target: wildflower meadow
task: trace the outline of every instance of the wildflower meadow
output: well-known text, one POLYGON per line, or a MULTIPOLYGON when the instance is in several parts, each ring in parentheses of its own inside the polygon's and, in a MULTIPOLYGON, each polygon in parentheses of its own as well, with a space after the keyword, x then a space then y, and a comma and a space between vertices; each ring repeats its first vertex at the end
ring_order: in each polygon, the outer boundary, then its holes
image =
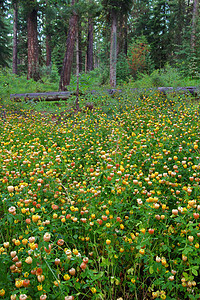
POLYGON ((16 112, 12 111, 0 115, 0 285, 0 299, 23 300, 57 300, 95 299, 118 300, 133 299, 138 300, 147 299, 200 300, 200 218, 200 155, 199 146, 200 136, 199 105, 195 101, 185 100, 178 97, 169 103, 167 99, 155 93, 147 95, 145 94, 133 103, 130 99, 125 102, 119 96, 112 114, 103 110, 100 105, 91 110, 86 109, 71 115, 57 113, 53 118, 51 114, 29 110, 16 112))

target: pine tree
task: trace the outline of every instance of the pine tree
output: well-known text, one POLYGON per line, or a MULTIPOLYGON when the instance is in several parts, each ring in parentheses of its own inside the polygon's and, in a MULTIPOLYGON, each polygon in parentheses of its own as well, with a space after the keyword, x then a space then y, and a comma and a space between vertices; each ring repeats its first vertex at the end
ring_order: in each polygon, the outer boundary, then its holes
POLYGON ((17 74, 17 53, 18 51, 17 46, 18 42, 17 38, 18 20, 18 1, 13 1, 13 55, 12 68, 13 74, 17 74))
POLYGON ((10 46, 10 42, 8 34, 9 34, 9 27, 6 21, 4 11, 3 1, 1 0, 0 3, 0 29, 1 27, 0 34, 0 66, 5 67, 7 67, 9 64, 11 56, 10 46))
POLYGON ((110 83, 111 87, 116 87, 116 75, 117 55, 117 20, 119 12, 126 14, 130 9, 132 5, 132 1, 130 0, 116 0, 118 1, 110 0, 103 0, 102 3, 104 7, 105 11, 109 13, 111 22, 111 28, 110 49, 110 83))
POLYGON ((86 70, 88 71, 92 71, 94 69, 93 52, 93 37, 94 27, 93 20, 90 16, 88 19, 88 31, 87 48, 87 65, 86 70))
POLYGON ((51 19, 50 15, 51 11, 51 8, 49 4, 48 0, 46 0, 46 7, 45 16, 46 34, 46 66, 48 69, 48 73, 50 73, 50 69, 52 64, 52 57, 51 40, 51 19))
POLYGON ((27 79, 33 78, 36 82, 40 78, 39 71, 39 49, 38 40, 37 21, 37 9, 36 2, 34 6, 30 7, 30 11, 28 12, 27 19, 27 26, 28 46, 28 68, 27 79))
MULTIPOLYGON (((76 36, 77 24, 78 20, 78 16, 75 10, 73 10, 72 15, 70 18, 69 25, 69 29, 66 44, 66 50, 64 58, 62 70, 60 78, 59 89, 63 91, 64 90, 65 90, 67 85, 69 85, 71 76, 71 72, 73 56, 74 49, 76 36)), ((72 9, 75 4, 75 0, 71 0, 73 1, 71 3, 72 9)))

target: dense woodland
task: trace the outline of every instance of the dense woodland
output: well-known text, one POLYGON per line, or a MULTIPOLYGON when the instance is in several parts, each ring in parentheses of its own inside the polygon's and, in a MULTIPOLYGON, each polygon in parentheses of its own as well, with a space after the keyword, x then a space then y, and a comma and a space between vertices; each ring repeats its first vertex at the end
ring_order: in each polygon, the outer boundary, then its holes
POLYGON ((102 84, 110 81, 110 86, 115 87, 118 82, 127 81, 131 78, 135 78, 142 73, 150 74, 153 70, 162 68, 168 65, 177 68, 183 76, 199 77, 200 68, 200 47, 199 0, 100 0, 89 0, 85 1, 79 0, 64 1, 60 0, 0 0, 0 67, 9 67, 17 75, 27 74, 27 79, 40 80, 44 74, 51 76, 52 72, 59 75, 59 90, 66 90, 71 78, 71 74, 86 73, 98 68, 101 75, 102 84))

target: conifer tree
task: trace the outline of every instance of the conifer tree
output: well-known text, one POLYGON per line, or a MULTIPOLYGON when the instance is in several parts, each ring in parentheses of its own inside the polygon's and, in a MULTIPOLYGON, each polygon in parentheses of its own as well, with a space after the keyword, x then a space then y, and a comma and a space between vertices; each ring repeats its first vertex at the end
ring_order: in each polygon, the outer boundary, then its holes
POLYGON ((117 55, 117 20, 119 12, 126 14, 130 9, 132 5, 132 1, 130 0, 116 0, 118 1, 110 0, 103 0, 102 3, 106 12, 109 13, 111 22, 111 28, 110 49, 110 83, 111 87, 116 87, 116 75, 117 55))
POLYGON ((5 18, 4 5, 4 1, 2 0, 0 0, 0 39, 0 66, 5 67, 9 65, 10 59, 11 54, 9 44, 10 44, 9 35, 9 27, 7 23, 5 18))
MULTIPOLYGON (((77 25, 78 19, 78 15, 74 9, 70 18, 69 25, 69 29, 66 44, 66 49, 63 64, 62 70, 60 78, 59 89, 63 91, 64 90, 65 90, 67 85, 69 85, 71 76, 71 72, 73 56, 74 49, 76 36, 77 25)), ((75 4, 75 0, 72 0, 71 4, 72 8, 73 8, 75 4)))

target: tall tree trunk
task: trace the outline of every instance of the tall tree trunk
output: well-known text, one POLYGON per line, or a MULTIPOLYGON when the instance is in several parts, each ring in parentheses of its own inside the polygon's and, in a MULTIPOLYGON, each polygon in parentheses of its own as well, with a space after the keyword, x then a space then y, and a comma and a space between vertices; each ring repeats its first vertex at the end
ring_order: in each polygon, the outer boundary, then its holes
POLYGON ((125 56, 127 56, 128 48, 128 30, 127 17, 128 19, 127 15, 124 15, 123 22, 124 20, 123 25, 123 52, 125 56))
POLYGON ((120 17, 120 21, 118 25, 119 27, 119 29, 117 41, 117 57, 119 53, 123 53, 126 57, 127 55, 127 36, 128 32, 127 27, 127 15, 124 15, 120 17))
MULTIPOLYGON (((64 58, 63 65, 61 73, 60 81, 59 86, 59 90, 60 90, 64 91, 66 88, 66 86, 70 84, 71 75, 71 71, 73 56, 74 47, 75 43, 76 35, 76 31, 78 19, 78 17, 75 11, 74 10, 73 14, 70 19, 69 24, 69 29, 66 44, 66 50, 64 58)), ((75 3, 75 0, 72 0, 71 6, 72 4, 72 7, 75 3)))
POLYGON ((79 109, 79 75, 80 71, 79 66, 80 68, 80 63, 79 58, 80 60, 79 49, 80 51, 79 46, 79 31, 78 24, 77 22, 76 38, 76 77, 77 81, 76 94, 76 102, 75 104, 77 112, 79 109))
POLYGON ((33 78, 36 81, 40 79, 39 72, 39 53, 38 44, 37 25, 37 11, 38 10, 34 9, 28 14, 27 24, 28 40, 28 70, 27 79, 33 78))
POLYGON ((113 9, 111 13, 111 23, 112 21, 111 30, 111 38, 110 55, 110 83, 111 87, 116 87, 116 73, 117 55, 117 12, 113 9))
POLYGON ((196 41, 196 34, 198 18, 199 12, 198 13, 199 9, 199 0, 194 0, 193 7, 192 21, 192 25, 191 42, 191 49, 193 53, 195 51, 196 41))
POLYGON ((183 31, 185 20, 185 1, 183 0, 178 0, 178 4, 176 5, 178 5, 177 20, 177 27, 175 39, 175 43, 179 46, 182 44, 183 36, 183 31))
POLYGON ((87 73, 87 54, 86 52, 85 59, 85 73, 87 73))
MULTIPOLYGON (((46 37, 46 65, 48 69, 47 73, 48 72, 50 75, 51 71, 51 63, 52 65, 51 58, 51 46, 50 48, 51 36, 49 32, 48 33, 49 29, 49 18, 48 14, 46 14, 45 19, 46 26, 47 30, 46 37)), ((48 9, 49 5, 48 0, 46 0, 46 6, 48 9)))
POLYGON ((82 48, 82 29, 81 22, 78 22, 77 29, 78 27, 77 31, 78 29, 78 39, 79 39, 78 43, 79 51, 78 49, 79 57, 79 73, 81 73, 83 69, 82 67, 83 63, 82 48))
MULTIPOLYGON (((117 44, 117 56, 123 51, 122 47, 123 41, 123 32, 122 34, 123 28, 121 21, 119 25, 118 24, 119 31, 118 29, 117 44)), ((123 17, 120 17, 120 22, 122 18, 123 17)))
POLYGON ((14 5, 14 12, 13 29, 13 61, 12 70, 13 74, 17 74, 17 31, 18 15, 18 7, 17 2, 14 2, 13 7, 14 5))
POLYGON ((93 26, 93 22, 92 18, 89 18, 88 21, 88 36, 87 53, 87 71, 92 71, 94 69, 93 54, 93 29, 94 31, 93 26))

